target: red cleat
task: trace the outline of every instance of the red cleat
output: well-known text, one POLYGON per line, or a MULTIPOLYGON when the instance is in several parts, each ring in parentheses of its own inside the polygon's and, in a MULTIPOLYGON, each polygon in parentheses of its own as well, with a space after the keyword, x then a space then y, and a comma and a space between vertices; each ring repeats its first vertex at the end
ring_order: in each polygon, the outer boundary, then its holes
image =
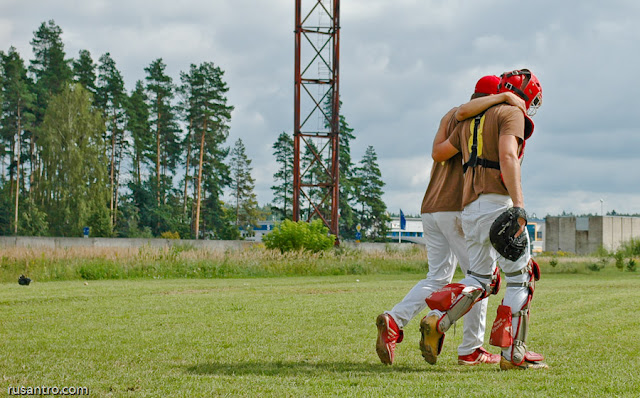
POLYGON ((394 354, 396 346, 396 343, 400 343, 403 339, 403 331, 399 329, 393 317, 387 314, 380 314, 376 320, 376 325, 378 329, 378 335, 376 345, 376 350, 380 359, 383 364, 392 364, 394 359, 394 354))
POLYGON ((480 347, 472 353, 467 355, 462 356, 458 356, 458 365, 464 365, 471 366, 481 364, 498 364, 501 360, 501 354, 492 354, 486 351, 483 347, 480 347))

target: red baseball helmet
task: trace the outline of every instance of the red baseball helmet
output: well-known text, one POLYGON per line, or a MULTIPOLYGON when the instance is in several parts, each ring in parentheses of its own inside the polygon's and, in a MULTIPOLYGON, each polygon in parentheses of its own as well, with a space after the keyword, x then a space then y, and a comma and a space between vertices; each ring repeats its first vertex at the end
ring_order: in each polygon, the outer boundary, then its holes
POLYGON ((527 69, 520 69, 506 72, 501 75, 500 82, 498 86, 498 93, 509 91, 513 92, 525 100, 528 115, 533 116, 542 103, 542 89, 539 81, 535 75, 527 69))
POLYGON ((494 75, 488 75, 484 76, 477 81, 475 88, 474 93, 485 94, 489 95, 493 94, 497 94, 497 87, 500 82, 500 78, 494 75))

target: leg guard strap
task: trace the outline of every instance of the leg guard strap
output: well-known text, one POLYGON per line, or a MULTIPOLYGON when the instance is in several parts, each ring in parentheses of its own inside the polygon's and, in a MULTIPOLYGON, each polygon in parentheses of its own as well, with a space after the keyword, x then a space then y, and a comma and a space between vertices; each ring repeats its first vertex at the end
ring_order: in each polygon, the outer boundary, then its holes
POLYGON ((539 266, 535 260, 531 259, 527 264, 527 266, 518 271, 509 273, 505 272, 505 276, 510 277, 515 277, 528 272, 531 276, 532 275, 534 280, 537 281, 540 279, 540 270, 539 266))
POLYGON ((500 289, 501 283, 501 276, 499 267, 495 267, 495 268, 492 274, 482 274, 476 273, 472 271, 467 271, 467 274, 477 280, 483 287, 485 291, 483 298, 485 298, 490 295, 494 295, 498 293, 500 289), (488 284, 483 281, 489 281, 488 284))
POLYGON ((529 307, 531 296, 531 294, 522 310, 516 313, 512 314, 515 317, 519 318, 516 334, 512 344, 511 360, 514 365, 520 365, 524 362, 526 353, 526 339, 528 334, 529 316, 529 307))
POLYGON ((492 275, 487 275, 476 273, 471 271, 467 271, 467 275, 471 277, 477 281, 482 287, 485 292, 482 297, 487 297, 489 294, 490 286, 490 282, 492 279, 492 275), (489 283, 488 283, 484 281, 489 281, 489 283))
POLYGON ((530 290, 534 283, 531 281, 527 282, 517 283, 507 283, 507 287, 526 287, 530 289, 530 290))

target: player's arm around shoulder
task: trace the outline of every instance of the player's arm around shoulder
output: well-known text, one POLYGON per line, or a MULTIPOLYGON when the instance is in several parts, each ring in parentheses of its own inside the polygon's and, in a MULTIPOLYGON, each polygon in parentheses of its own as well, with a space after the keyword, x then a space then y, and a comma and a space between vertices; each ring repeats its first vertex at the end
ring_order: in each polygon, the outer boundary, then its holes
POLYGON ((473 99, 466 103, 458 107, 455 113, 456 120, 461 121, 471 117, 474 117, 484 111, 495 105, 502 103, 506 103, 517 107, 526 113, 526 108, 525 101, 513 93, 511 92, 504 92, 499 94, 490 95, 483 97, 473 99))
POLYGON ((449 139, 450 133, 457 123, 454 116, 458 108, 454 107, 441 119, 438 130, 434 138, 432 150, 432 158, 437 162, 444 161, 454 156, 459 151, 450 143, 449 139), (439 158, 434 157, 437 152, 439 158))

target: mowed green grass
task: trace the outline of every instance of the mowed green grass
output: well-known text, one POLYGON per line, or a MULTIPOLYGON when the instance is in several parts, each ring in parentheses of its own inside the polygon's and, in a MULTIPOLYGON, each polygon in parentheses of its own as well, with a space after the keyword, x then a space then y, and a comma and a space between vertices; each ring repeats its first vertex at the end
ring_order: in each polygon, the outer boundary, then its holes
MULTIPOLYGON (((546 355, 550 370, 500 372, 497 365, 457 366, 456 348, 461 340, 462 328, 450 329, 437 365, 426 364, 419 353, 418 317, 405 328, 405 341, 399 345, 393 366, 381 365, 375 351, 375 317, 383 311, 391 309, 423 275, 292 277, 253 279, 202 279, 45 282, 20 287, 17 283, 0 285, 0 372, 2 377, 0 395, 6 394, 8 386, 86 386, 93 396, 182 397, 244 396, 249 397, 309 397, 314 396, 391 397, 640 397, 640 274, 614 271, 581 275, 548 274, 538 283, 532 311, 529 348, 546 355)), ((503 291, 490 299, 487 330, 493 321, 503 291)))

